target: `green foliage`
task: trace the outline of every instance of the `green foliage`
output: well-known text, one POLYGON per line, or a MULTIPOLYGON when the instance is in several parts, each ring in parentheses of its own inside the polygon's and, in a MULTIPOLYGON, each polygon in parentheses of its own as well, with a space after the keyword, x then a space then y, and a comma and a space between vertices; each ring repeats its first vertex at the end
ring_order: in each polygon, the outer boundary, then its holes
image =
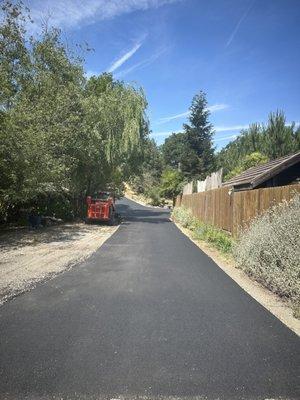
POLYGON ((154 140, 147 137, 143 139, 142 153, 137 163, 139 167, 135 172, 135 175, 130 178, 130 184, 136 193, 141 194, 145 194, 146 197, 152 197, 153 189, 159 186, 160 180, 161 175, 163 167, 162 155, 154 140))
POLYGON ((168 137, 166 138, 164 143, 161 148, 165 164, 170 167, 175 169, 179 168, 185 170, 185 160, 188 150, 189 150, 185 133, 173 133, 168 137))
POLYGON ((280 111, 275 112, 277 113, 270 113, 269 118, 268 124, 265 130, 262 141, 263 153, 267 155, 270 159, 274 159, 288 154, 298 150, 297 145, 294 139, 294 125, 290 126, 286 126, 286 119, 284 113, 280 111))
POLYGON ((191 151, 188 159, 190 164, 189 173, 190 177, 197 179, 203 179, 215 168, 214 149, 212 144, 213 128, 208 120, 210 114, 208 110, 206 96, 204 92, 200 91, 200 93, 194 96, 190 110, 189 124, 184 124, 184 128, 188 144, 191 151))
POLYGON ((245 156, 240 162, 240 164, 227 174, 224 178, 225 181, 235 176, 252 167, 263 164, 269 161, 268 157, 258 152, 255 152, 245 156))
POLYGON ((300 150, 300 128, 296 129, 294 124, 287 126, 285 117, 283 111, 278 111, 274 113, 270 113, 268 123, 266 126, 258 124, 252 124, 247 130, 243 130, 237 138, 222 149, 217 155, 217 163, 218 167, 222 167, 224 175, 228 177, 243 171, 241 164, 245 157, 253 153, 260 153, 271 160, 300 150))
POLYGON ((212 126, 209 122, 209 112, 207 108, 207 103, 205 94, 201 92, 193 98, 190 110, 189 124, 183 125, 184 133, 173 134, 166 139, 162 147, 162 151, 166 165, 175 168, 180 168, 183 174, 188 180, 205 178, 207 174, 213 171, 215 164, 214 149, 212 143, 213 130, 212 126))
POLYGON ((211 225, 203 223, 193 216, 190 210, 184 207, 175 207, 172 213, 172 218, 182 226, 191 230, 193 234, 193 238, 197 240, 201 240, 205 241, 209 243, 214 247, 223 253, 231 253, 233 245, 233 241, 230 235, 219 229, 211 225))
POLYGON ((194 238, 197 240, 202 240, 206 241, 222 252, 225 253, 231 253, 232 249, 233 242, 231 237, 226 233, 216 228, 211 225, 206 224, 202 224, 202 226, 197 227, 194 232, 194 238))
POLYGON ((183 174, 179 171, 174 169, 168 168, 162 172, 162 173, 160 185, 160 192, 162 196, 167 198, 169 199, 173 199, 180 193, 182 189, 183 179, 184 179, 183 174))
POLYGON ((45 197, 49 203, 52 198, 84 198, 87 193, 91 193, 107 185, 119 187, 124 179, 128 179, 138 168, 148 132, 148 122, 144 112, 147 106, 144 94, 141 89, 114 80, 111 73, 85 80, 81 60, 70 52, 62 41, 60 31, 56 29, 44 30, 38 38, 33 37, 29 38, 25 30, 26 13, 21 4, 13 4, 9 0, 2 5, 2 17, 0 25, 0 206, 1 219, 7 217, 11 210, 33 203, 41 202, 45 197))
POLYGON ((234 249, 234 256, 239 267, 274 292, 291 300, 296 307, 300 307, 300 273, 299 269, 300 249, 299 245, 300 241, 300 197, 298 194, 290 203, 286 202, 271 209, 262 215, 253 220, 249 228, 242 232, 234 249))
POLYGON ((154 206, 159 206, 163 205, 164 202, 160 195, 160 188, 158 187, 154 187, 147 191, 147 197, 149 197, 151 201, 150 202, 151 205, 154 206))
POLYGON ((171 215, 173 220, 179 223, 182 227, 191 229, 197 226, 198 222, 199 222, 192 214, 190 210, 185 207, 175 207, 173 210, 171 215))

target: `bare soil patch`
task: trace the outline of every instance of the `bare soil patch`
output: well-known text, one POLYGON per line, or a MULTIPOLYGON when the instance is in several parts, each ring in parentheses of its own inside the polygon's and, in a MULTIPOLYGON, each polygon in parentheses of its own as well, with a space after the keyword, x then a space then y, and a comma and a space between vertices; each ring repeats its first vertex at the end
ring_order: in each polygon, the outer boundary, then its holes
POLYGON ((83 223, 69 223, 30 231, 26 228, 22 228, 6 230, 0 232, 0 250, 1 254, 0 263, 0 305, 9 299, 33 287, 39 282, 50 278, 84 260, 96 250, 115 232, 118 227, 114 226, 94 225, 86 225, 83 223))

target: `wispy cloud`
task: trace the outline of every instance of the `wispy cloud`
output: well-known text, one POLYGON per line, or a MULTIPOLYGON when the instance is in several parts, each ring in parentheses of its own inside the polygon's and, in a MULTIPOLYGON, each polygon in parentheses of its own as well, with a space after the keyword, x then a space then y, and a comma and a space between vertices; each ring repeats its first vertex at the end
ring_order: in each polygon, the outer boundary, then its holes
POLYGON ((143 68, 151 64, 156 60, 164 53, 166 52, 168 48, 164 48, 159 50, 146 59, 139 62, 126 69, 124 69, 120 71, 115 74, 115 77, 118 78, 122 77, 138 69, 143 68))
POLYGON ((138 42, 128 51, 119 58, 109 67, 108 72, 112 72, 119 68, 121 66, 136 53, 138 49, 142 46, 142 42, 138 42))
POLYGON ((187 117, 190 113, 190 111, 185 111, 185 112, 174 115, 161 118, 158 120, 158 124, 161 124, 169 122, 173 120, 179 119, 187 117))
POLYGON ((210 106, 207 108, 211 113, 222 110, 226 109, 230 106, 227 104, 226 104, 220 103, 222 104, 217 104, 210 106))
POLYGON ((157 8, 164 5, 173 3, 180 0, 83 0, 42 0, 25 0, 31 11, 32 16, 35 22, 33 29, 37 27, 41 21, 44 21, 46 17, 51 25, 57 26, 63 28, 72 28, 93 23, 100 20, 111 19, 123 14, 127 14, 134 11, 151 9, 152 8, 157 8))
MULTIPOLYGON (((221 132, 234 131, 238 131, 245 130, 249 128, 249 124, 245 124, 243 125, 239 125, 221 126, 215 126, 214 129, 215 132, 221 132)), ((287 125, 285 126, 291 126, 293 123, 297 129, 298 126, 300 126, 300 122, 292 122, 294 123, 289 122, 285 124, 287 125)))
MULTIPOLYGON (((157 124, 163 124, 169 122, 173 120, 184 118, 190 115, 190 111, 185 111, 185 112, 174 115, 161 118, 158 120, 157 124)), ((206 109, 212 113, 222 110, 223 110, 229 107, 229 105, 225 104, 217 104, 206 107, 208 108, 206 109)))
MULTIPOLYGON (((234 125, 236 126, 220 127, 215 127, 214 130, 216 132, 234 131, 238 131, 249 128, 248 127, 248 125, 234 125)), ((181 130, 169 130, 171 131, 154 132, 150 135, 153 137, 167 137, 173 133, 178 133, 183 131, 181 130)), ((239 135, 236 134, 234 135, 232 135, 219 138, 215 138, 214 141, 220 141, 228 139, 235 138, 239 135)))
MULTIPOLYGON (((133 71, 142 68, 149 66, 151 64, 157 59, 164 53, 167 51, 168 47, 164 47, 166 48, 160 49, 149 57, 137 63, 126 69, 121 69, 121 70, 114 73, 114 77, 117 79, 121 78, 133 71)), ((86 77, 89 78, 94 75, 99 75, 103 71, 98 71, 88 70, 85 74, 86 77)))
POLYGON ((230 139, 236 139, 238 135, 229 135, 231 136, 227 136, 220 138, 214 138, 213 141, 216 142, 222 141, 230 139))
POLYGON ((214 127, 215 132, 235 131, 237 131, 247 129, 249 128, 249 125, 234 125, 232 126, 218 126, 214 127))
POLYGON ((253 0, 250 4, 249 6, 239 20, 236 25, 229 38, 226 43, 225 47, 227 48, 231 43, 235 37, 238 31, 241 24, 245 19, 249 13, 254 4, 255 0, 253 0))
MULTIPOLYGON (((213 128, 216 133, 221 132, 226 132, 241 131, 249 128, 249 123, 248 125, 244 124, 246 125, 241 125, 221 126, 217 126, 213 128)), ((165 138, 169 136, 173 133, 178 133, 183 131, 181 130, 172 130, 170 131, 154 132, 150 135, 154 138, 165 138)), ((215 142, 219 142, 231 139, 236 139, 239 135, 239 133, 235 134, 234 134, 227 136, 220 137, 216 137, 212 140, 215 142)), ((290 122, 285 125, 290 127, 293 123, 297 129, 299 125, 300 127, 300 122, 298 122, 290 123, 290 122)))

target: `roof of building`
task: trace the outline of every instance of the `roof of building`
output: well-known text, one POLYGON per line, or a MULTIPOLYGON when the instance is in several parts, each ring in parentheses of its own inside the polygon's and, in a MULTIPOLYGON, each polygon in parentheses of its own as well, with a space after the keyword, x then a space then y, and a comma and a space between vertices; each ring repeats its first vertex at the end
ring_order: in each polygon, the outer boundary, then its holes
POLYGON ((223 183, 223 186, 248 186, 253 189, 265 181, 275 176, 282 171, 287 168, 295 164, 300 161, 300 152, 285 156, 268 162, 264 164, 252 167, 223 183))

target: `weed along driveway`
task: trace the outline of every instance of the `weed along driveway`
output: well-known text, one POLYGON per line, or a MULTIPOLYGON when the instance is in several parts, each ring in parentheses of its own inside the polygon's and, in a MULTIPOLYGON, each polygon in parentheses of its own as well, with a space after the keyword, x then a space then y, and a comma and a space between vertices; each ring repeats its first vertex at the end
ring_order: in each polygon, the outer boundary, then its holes
POLYGON ((167 396, 210 399, 264 399, 269 398, 300 399, 299 378, 299 338, 248 295, 220 269, 170 222, 168 211, 141 206, 127 199, 118 202, 118 210, 124 215, 124 222, 115 234, 95 253, 81 265, 47 282, 3 305, 0 309, 0 399, 78 399, 125 398, 167 396))

